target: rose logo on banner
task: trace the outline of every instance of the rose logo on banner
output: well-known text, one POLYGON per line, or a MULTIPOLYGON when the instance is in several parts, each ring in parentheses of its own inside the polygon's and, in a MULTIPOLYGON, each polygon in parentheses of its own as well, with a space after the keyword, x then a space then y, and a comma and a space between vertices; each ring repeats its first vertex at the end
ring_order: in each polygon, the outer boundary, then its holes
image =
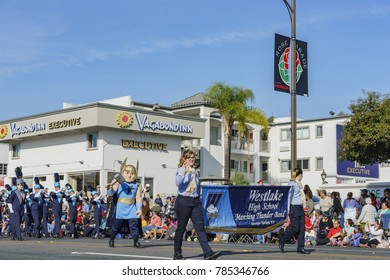
MULTIPOLYGON (((289 86, 290 85, 289 76, 289 62, 290 48, 288 47, 280 57, 279 64, 278 63, 280 77, 285 84, 289 86)), ((296 78, 297 82, 299 81, 303 70, 300 59, 299 58, 299 54, 297 50, 296 53, 296 78)))

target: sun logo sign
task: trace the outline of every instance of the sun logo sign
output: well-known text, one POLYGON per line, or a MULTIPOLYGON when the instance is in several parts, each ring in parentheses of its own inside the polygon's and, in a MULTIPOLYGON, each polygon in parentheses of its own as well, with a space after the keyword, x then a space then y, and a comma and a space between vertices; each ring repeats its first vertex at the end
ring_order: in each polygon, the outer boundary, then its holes
POLYGON ((0 138, 2 139, 6 137, 8 133, 8 127, 5 125, 1 126, 0 127, 0 138))
MULTIPOLYGON (((289 86, 290 85, 289 76, 289 62, 290 48, 288 47, 280 57, 278 65, 279 69, 279 73, 282 80, 285 84, 289 86)), ((300 78, 303 71, 303 70, 299 56, 298 51, 296 51, 296 81, 298 82, 300 78)))
POLYGON ((133 116, 130 114, 126 112, 121 112, 123 113, 119 113, 116 120, 119 127, 124 128, 126 128, 132 125, 133 121, 133 116))

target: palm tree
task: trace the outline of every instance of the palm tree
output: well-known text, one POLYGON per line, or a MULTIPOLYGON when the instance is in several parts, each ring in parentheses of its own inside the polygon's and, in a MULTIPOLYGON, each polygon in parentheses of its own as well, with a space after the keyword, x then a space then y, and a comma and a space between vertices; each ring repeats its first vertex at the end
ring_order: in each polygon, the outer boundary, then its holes
POLYGON ((260 110, 247 105, 248 100, 252 102, 254 101, 254 93, 249 89, 245 89, 220 82, 215 82, 207 91, 205 97, 210 103, 212 107, 217 109, 221 115, 223 125, 224 137, 225 141, 224 142, 224 179, 230 180, 230 169, 231 147, 232 128, 234 123, 238 122, 238 129, 239 133, 245 132, 245 123, 251 123, 263 125, 267 129, 269 125, 264 113, 260 110))

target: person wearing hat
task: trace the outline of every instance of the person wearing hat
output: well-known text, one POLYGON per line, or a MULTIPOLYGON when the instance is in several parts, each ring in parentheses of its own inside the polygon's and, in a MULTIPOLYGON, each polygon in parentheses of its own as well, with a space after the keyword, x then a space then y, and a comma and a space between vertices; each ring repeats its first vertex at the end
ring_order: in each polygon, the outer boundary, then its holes
POLYGON ((377 211, 375 207, 371 204, 372 202, 370 197, 369 196, 365 198, 366 202, 364 206, 363 206, 360 214, 358 218, 355 222, 356 225, 360 225, 363 230, 364 234, 365 232, 365 225, 366 223, 370 224, 374 224, 375 223, 377 211))
POLYGON ((314 230, 313 231, 313 226, 310 221, 309 221, 305 223, 305 245, 309 245, 316 246, 316 234, 314 230))
POLYGON ((366 205, 366 198, 369 197, 368 192, 368 190, 366 189, 361 189, 361 194, 359 198, 358 199, 358 205, 359 203, 358 211, 357 215, 361 215, 360 214, 364 205, 366 205))
POLYGON ((24 234, 27 236, 32 236, 32 227, 31 229, 32 223, 32 217, 31 208, 32 202, 30 196, 30 191, 28 188, 24 188, 24 190, 26 197, 26 202, 24 206, 24 215, 23 217, 25 226, 24 227, 24 234))
POLYGON ((102 199, 97 190, 93 190, 91 193, 91 194, 93 197, 91 203, 93 206, 94 219, 95 223, 95 228, 94 232, 95 234, 94 238, 104 238, 102 234, 101 235, 101 230, 100 228, 102 220, 102 206, 103 202, 102 199))
POLYGON ((41 190, 41 186, 39 183, 39 179, 40 178, 36 177, 34 179, 35 183, 34 187, 34 191, 29 197, 31 201, 31 213, 33 221, 34 221, 33 234, 35 237, 40 238, 42 237, 41 228, 41 222, 43 214, 43 200, 41 190))
POLYGON ((142 248, 143 246, 139 241, 140 232, 139 231, 139 222, 142 212, 142 204, 141 187, 137 184, 138 170, 138 161, 137 164, 137 168, 132 165, 126 165, 127 157, 123 162, 121 168, 121 174, 114 179, 110 185, 110 189, 107 194, 114 197, 116 195, 118 199, 117 199, 113 215, 112 230, 109 242, 109 247, 114 247, 114 241, 115 237, 120 231, 124 223, 129 227, 131 237, 133 238, 134 246, 136 248, 142 248))
POLYGON ((199 243, 202 249, 204 259, 209 260, 213 260, 221 256, 221 252, 212 250, 208 243, 207 236, 204 229, 204 219, 202 206, 202 202, 200 198, 200 188, 199 175, 194 167, 195 159, 195 151, 190 149, 184 151, 181 156, 176 173, 176 185, 178 188, 178 196, 175 202, 175 206, 176 216, 178 223, 174 239, 174 254, 173 259, 178 260, 182 260, 186 259, 182 255, 182 245, 183 239, 189 219, 191 219, 196 231, 199 243))
POLYGON ((42 201, 43 199, 42 208, 42 232, 43 236, 47 238, 50 237, 49 228, 48 230, 49 211, 51 207, 50 203, 50 199, 51 200, 49 195, 47 192, 47 188, 45 189, 41 189, 42 201))
POLYGON ((65 193, 60 190, 60 178, 58 173, 55 173, 54 176, 55 181, 54 185, 55 191, 50 192, 50 195, 52 203, 52 210, 54 217, 54 224, 53 237, 57 238, 61 238, 60 232, 61 228, 60 229, 61 222, 62 210, 63 198, 65 198, 65 193))
POLYGON ((24 187, 24 183, 22 179, 17 179, 16 182, 17 189, 11 193, 7 199, 8 208, 10 213, 10 218, 14 232, 13 233, 12 239, 13 241, 16 237, 20 242, 24 240, 21 235, 20 225, 23 217, 24 211, 25 200, 26 196, 24 190, 23 192, 24 187))
POLYGON ((79 194, 77 193, 70 187, 69 189, 68 187, 68 194, 66 197, 69 207, 69 224, 70 222, 69 230, 72 238, 78 238, 77 230, 76 225, 77 216, 78 216, 77 206, 80 201, 79 194))
POLYGON ((301 181, 303 177, 303 171, 299 168, 295 168, 292 173, 290 182, 289 184, 290 188, 288 200, 288 211, 291 223, 285 230, 280 232, 279 244, 279 248, 283 254, 284 252, 284 245, 289 241, 295 236, 298 235, 297 242, 297 254, 309 254, 310 252, 304 249, 305 243, 305 215, 304 210, 306 199, 301 181))

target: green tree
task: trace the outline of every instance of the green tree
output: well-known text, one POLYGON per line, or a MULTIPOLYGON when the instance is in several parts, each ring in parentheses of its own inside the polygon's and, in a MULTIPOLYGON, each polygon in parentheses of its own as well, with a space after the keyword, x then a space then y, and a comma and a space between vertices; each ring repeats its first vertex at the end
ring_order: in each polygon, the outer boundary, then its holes
POLYGON ((234 174, 230 180, 230 185, 236 185, 241 186, 248 185, 251 183, 245 178, 244 174, 240 173, 234 173, 234 174))
POLYGON ((254 101, 254 93, 249 89, 245 89, 235 86, 231 86, 221 82, 216 82, 208 89, 205 98, 209 101, 211 106, 217 109, 221 115, 225 140, 224 143, 224 178, 228 180, 230 179, 231 140, 233 123, 238 122, 238 129, 240 133, 245 131, 245 123, 259 124, 268 129, 268 122, 264 113, 260 110, 247 105, 248 100, 252 102, 254 101))
POLYGON ((345 160, 356 161, 362 164, 367 164, 387 162, 390 158, 390 100, 389 95, 385 96, 375 92, 367 92, 365 98, 360 98, 355 102, 351 104, 349 108, 352 113, 350 121, 344 126, 342 139, 338 151, 340 160, 345 160))

